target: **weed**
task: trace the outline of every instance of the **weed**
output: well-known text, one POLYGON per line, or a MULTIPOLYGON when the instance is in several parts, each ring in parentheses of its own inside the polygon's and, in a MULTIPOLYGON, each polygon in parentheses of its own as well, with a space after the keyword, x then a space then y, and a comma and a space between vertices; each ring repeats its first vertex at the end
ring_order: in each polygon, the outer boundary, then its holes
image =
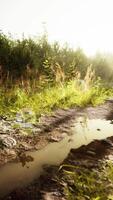
POLYGON ((0 91, 0 114, 13 115, 17 114, 16 113, 21 111, 26 119, 30 118, 34 119, 42 114, 44 114, 49 113, 58 108, 68 108, 72 107, 77 106, 83 107, 89 105, 89 104, 94 106, 103 103, 105 99, 109 98, 108 97, 113 95, 113 90, 109 90, 104 88, 97 85, 92 86, 91 88, 86 91, 83 91, 75 87, 75 81, 73 80, 63 84, 64 85, 53 86, 49 86, 43 90, 34 92, 32 89, 26 92, 26 90, 17 87, 14 89, 5 91, 3 87, 0 91), (29 114, 21 110, 25 109, 29 109, 29 107, 32 112, 32 118, 29 114))
POLYGON ((105 166, 105 167, 98 170, 99 169, 93 169, 89 170, 89 169, 77 166, 69 165, 65 165, 61 166, 59 170, 63 172, 60 173, 60 182, 63 182, 64 188, 64 193, 66 197, 67 200, 108 200, 112 199, 113 181, 113 163, 109 162, 105 166))

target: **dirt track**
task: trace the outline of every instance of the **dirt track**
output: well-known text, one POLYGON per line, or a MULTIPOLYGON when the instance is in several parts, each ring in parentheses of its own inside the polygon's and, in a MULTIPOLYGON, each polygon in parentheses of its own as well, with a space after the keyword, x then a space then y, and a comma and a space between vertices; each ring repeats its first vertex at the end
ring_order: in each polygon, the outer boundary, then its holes
MULTIPOLYGON (((70 134, 70 129, 77 118, 82 116, 86 116, 91 119, 97 118, 109 120, 113 119, 113 101, 107 101, 106 103, 100 106, 96 107, 88 107, 83 109, 81 108, 75 108, 67 110, 59 110, 55 112, 52 116, 46 117, 42 117, 40 120, 40 125, 37 125, 38 128, 40 128, 40 132, 32 137, 26 137, 24 138, 20 137, 20 141, 29 144, 31 149, 36 149, 38 144, 39 149, 43 147, 49 143, 49 142, 61 140, 66 135, 63 133, 70 134)), ((15 191, 4 199, 5 200, 11 199, 12 200, 33 200, 37 199, 39 200, 43 199, 48 200, 63 200, 65 199, 61 189, 56 181, 54 177, 58 172, 57 167, 53 167, 46 170, 46 174, 42 175, 39 179, 29 186, 20 190, 15 191)), ((71 150, 70 154, 69 154, 67 159, 65 159, 64 163, 72 164, 80 166, 84 166, 88 168, 96 168, 100 165, 100 160, 103 161, 107 159, 113 159, 113 137, 109 138, 110 139, 99 141, 95 141, 86 146, 83 146, 75 150, 71 150)), ((23 153, 25 150, 24 146, 18 150, 19 146, 17 148, 9 150, 15 152, 15 158, 19 156, 17 154, 21 149, 23 153)), ((5 150, 1 150, 1 154, 2 152, 5 150)), ((16 137, 15 135, 15 139, 17 139, 16 137)), ((4 155, 3 158, 4 161, 4 155)), ((10 159, 11 161, 11 156, 10 159)))
MULTIPOLYGON (((0 165, 2 165, 19 157, 17 156, 22 154, 20 153, 23 152, 30 150, 35 150, 40 149, 47 145, 50 142, 59 141, 68 134, 71 134, 71 128, 75 122, 78 117, 85 116, 89 118, 90 119, 94 119, 98 118, 103 119, 112 120, 113 116, 113 101, 107 101, 106 103, 100 106, 95 107, 79 108, 75 108, 63 110, 60 109, 55 112, 52 116, 44 116, 40 118, 40 122, 39 124, 35 124, 34 127, 36 130, 34 134, 29 135, 25 135, 20 132, 18 128, 17 128, 13 131, 10 132, 8 136, 9 136, 15 139, 17 143, 16 146, 8 148, 9 147, 0 149, 0 165)), ((3 135, 2 132, 0 135, 3 135)), ((4 134, 7 135, 7 134, 8 133, 4 134)))

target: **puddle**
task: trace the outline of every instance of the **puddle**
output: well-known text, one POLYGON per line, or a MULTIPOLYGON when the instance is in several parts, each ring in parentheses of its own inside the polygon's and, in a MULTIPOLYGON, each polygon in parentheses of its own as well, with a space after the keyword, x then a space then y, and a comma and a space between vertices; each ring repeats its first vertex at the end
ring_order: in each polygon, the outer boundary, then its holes
POLYGON ((82 145, 86 145, 90 143, 92 141, 96 139, 100 140, 108 137, 113 136, 113 125, 111 121, 99 120, 101 119, 93 120, 89 120, 84 117, 85 118, 79 118, 77 122, 73 125, 72 131, 72 135, 71 136, 67 136, 61 141, 57 143, 51 143, 41 150, 39 151, 40 150, 33 152, 27 152, 26 155, 30 158, 32 157, 31 162, 27 162, 23 167, 22 163, 9 163, 4 166, 0 168, 0 197, 2 197, 9 193, 14 189, 25 186, 40 176, 43 172, 43 166, 47 164, 48 165, 60 165, 62 162, 67 156, 71 149, 72 148, 78 148, 82 145))

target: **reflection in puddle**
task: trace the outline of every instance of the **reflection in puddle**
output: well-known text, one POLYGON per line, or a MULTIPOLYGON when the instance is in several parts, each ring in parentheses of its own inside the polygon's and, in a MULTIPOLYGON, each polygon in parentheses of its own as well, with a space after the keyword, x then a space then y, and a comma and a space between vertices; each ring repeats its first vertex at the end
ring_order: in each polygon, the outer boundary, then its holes
POLYGON ((27 167, 26 163, 33 162, 34 160, 35 159, 31 156, 29 155, 25 155, 27 154, 23 152, 18 154, 19 162, 21 162, 21 163, 24 168, 25 164, 27 167))
POLYGON ((108 137, 113 136, 113 124, 109 123, 112 121, 101 120, 99 119, 95 120, 90 120, 86 118, 79 118, 77 122, 74 125, 72 129, 72 133, 74 133, 70 136, 67 136, 61 141, 57 143, 51 143, 41 150, 24 154, 23 155, 20 160, 22 162, 16 163, 9 163, 5 165, 6 166, 0 168, 0 196, 4 196, 5 195, 14 189, 18 187, 21 187, 28 184, 36 178, 38 178, 43 171, 43 166, 47 164, 48 165, 59 165, 67 156, 70 151, 71 148, 78 148, 82 145, 86 145, 92 141, 96 139, 100 140, 108 137))

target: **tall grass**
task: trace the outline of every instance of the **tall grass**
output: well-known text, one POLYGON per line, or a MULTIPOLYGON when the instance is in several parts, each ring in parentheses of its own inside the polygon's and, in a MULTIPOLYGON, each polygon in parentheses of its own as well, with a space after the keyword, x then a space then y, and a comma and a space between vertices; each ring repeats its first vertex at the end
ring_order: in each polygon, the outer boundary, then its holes
POLYGON ((13 115, 18 111, 24 108, 29 108, 33 110, 36 114, 38 116, 51 112, 59 108, 68 108, 72 107, 77 106, 83 107, 89 105, 89 104, 95 106, 95 105, 103 103, 106 98, 113 95, 113 89, 106 89, 101 85, 100 81, 96 81, 94 70, 93 71, 92 66, 89 66, 86 72, 85 76, 83 80, 81 80, 81 76, 80 72, 77 72, 76 76, 71 80, 67 82, 65 81, 64 80, 65 75, 60 66, 57 63, 55 72, 56 80, 55 82, 51 84, 51 83, 47 78, 43 76, 38 79, 37 79, 36 75, 34 78, 34 76, 30 78, 28 75, 32 73, 29 69, 26 73, 29 73, 26 75, 28 79, 23 79, 15 84, 10 84, 9 85, 10 81, 8 78, 5 86, 2 85, 0 89, 0 114, 13 115))
POLYGON ((14 114, 19 110, 25 108, 29 108, 39 115, 43 113, 48 113, 53 111, 57 109, 58 108, 68 108, 72 107, 77 106, 83 107, 89 105, 89 104, 95 106, 95 105, 103 103, 106 98, 113 95, 113 90, 108 90, 102 87, 98 86, 98 83, 87 90, 82 90, 81 87, 76 86, 76 82, 73 80, 66 83, 62 84, 64 85, 59 85, 49 86, 43 89, 35 91, 35 93, 32 89, 32 88, 26 91, 26 89, 17 87, 13 88, 14 89, 6 90, 5 88, 1 88, 0 91, 0 114, 5 114, 7 115, 14 114))

